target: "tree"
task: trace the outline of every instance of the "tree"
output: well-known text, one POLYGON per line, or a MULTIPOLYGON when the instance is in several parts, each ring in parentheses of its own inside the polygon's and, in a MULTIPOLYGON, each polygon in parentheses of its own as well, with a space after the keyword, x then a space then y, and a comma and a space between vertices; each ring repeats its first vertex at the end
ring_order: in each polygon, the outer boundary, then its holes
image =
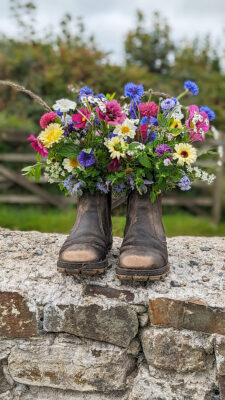
POLYGON ((169 71, 171 62, 170 57, 171 53, 174 49, 174 45, 170 37, 170 28, 166 20, 156 11, 153 15, 153 19, 150 30, 146 30, 144 26, 145 20, 141 11, 137 11, 137 26, 126 35, 125 46, 126 60, 128 64, 136 64, 140 66, 146 66, 150 72, 165 73, 169 71))

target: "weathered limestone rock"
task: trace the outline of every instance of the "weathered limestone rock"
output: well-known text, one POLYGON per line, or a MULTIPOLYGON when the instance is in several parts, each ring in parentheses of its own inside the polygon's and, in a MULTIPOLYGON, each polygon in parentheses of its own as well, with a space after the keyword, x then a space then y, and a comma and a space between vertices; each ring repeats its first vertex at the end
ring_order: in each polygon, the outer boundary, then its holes
POLYGON ((136 312, 132 308, 127 305, 114 305, 107 308, 103 305, 93 304, 88 303, 75 306, 73 305, 47 305, 44 309, 44 321, 43 326, 45 331, 52 332, 66 332, 74 335, 107 342, 123 347, 127 347, 131 341, 136 335, 138 331, 138 320, 136 312))
POLYGON ((217 365, 217 370, 219 375, 225 375, 225 338, 223 337, 218 336, 215 340, 216 341, 215 346, 216 361, 217 365))
POLYGON ((21 343, 12 348, 9 358, 9 371, 13 379, 18 382, 29 385, 44 386, 72 390, 93 392, 98 391, 107 392, 126 389, 126 382, 127 376, 135 369, 135 361, 133 357, 127 354, 125 350, 119 347, 111 345, 70 336, 58 337, 50 336, 47 338, 42 338, 21 343))
POLYGON ((215 391, 215 368, 208 371, 207 374, 198 373, 184 374, 172 373, 156 369, 143 363, 140 367, 138 374, 135 379, 128 400, 203 400, 214 400, 213 396, 215 391))
POLYGON ((143 329, 141 336, 141 340, 145 357, 148 363, 149 364, 157 368, 170 371, 185 372, 201 371, 207 369, 207 353, 213 353, 213 344, 206 335, 205 337, 192 333, 182 332, 172 329, 157 329, 150 327, 143 329))
POLYGON ((38 335, 38 328, 36 318, 36 314, 30 310, 29 306, 25 300, 21 295, 16 292, 12 292, 2 291, 0 294, 0 337, 11 338, 17 338, 15 337, 23 338, 38 335))
POLYGON ((225 335, 225 309, 216 307, 211 307, 207 304, 201 301, 195 300, 188 300, 184 301, 161 297, 154 300, 150 300, 149 305, 149 309, 151 322, 155 325, 170 326, 180 329, 186 329, 205 332, 208 333, 216 333, 225 335))

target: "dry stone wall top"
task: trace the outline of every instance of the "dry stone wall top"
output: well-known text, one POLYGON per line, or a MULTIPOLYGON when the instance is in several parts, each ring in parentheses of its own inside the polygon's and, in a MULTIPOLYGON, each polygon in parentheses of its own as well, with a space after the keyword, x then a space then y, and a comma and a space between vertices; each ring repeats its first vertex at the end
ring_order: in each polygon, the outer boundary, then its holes
POLYGON ((72 400, 138 400, 225 400, 225 238, 215 238, 179 237, 168 239, 169 258, 171 273, 163 280, 150 283, 122 283, 116 278, 115 271, 121 239, 116 237, 110 256, 110 266, 106 274, 98 277, 68 276, 56 272, 56 262, 59 249, 66 237, 58 234, 44 234, 36 232, 19 232, 0 229, 0 265, 1 269, 0 292, 0 400, 72 400))

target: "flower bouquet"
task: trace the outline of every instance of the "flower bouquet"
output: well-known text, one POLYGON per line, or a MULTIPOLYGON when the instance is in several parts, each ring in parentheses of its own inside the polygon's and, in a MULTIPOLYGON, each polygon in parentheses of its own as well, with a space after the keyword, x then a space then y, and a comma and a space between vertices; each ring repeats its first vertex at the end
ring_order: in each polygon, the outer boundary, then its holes
POLYGON ((149 190, 151 201, 154 202, 158 194, 178 187, 183 191, 190 189, 193 181, 197 179, 201 179, 211 184, 215 176, 211 175, 194 165, 200 153, 195 146, 196 142, 203 141, 210 128, 210 121, 216 117, 214 113, 209 107, 204 106, 199 109, 197 105, 183 106, 180 101, 186 94, 197 95, 199 90, 197 84, 191 81, 186 81, 184 85, 185 91, 176 97, 170 97, 165 94, 155 92, 151 90, 145 91, 142 85, 127 83, 124 88, 124 94, 118 102, 113 95, 94 94, 91 88, 83 86, 73 101, 66 99, 57 100, 53 106, 51 112, 46 113, 41 117, 40 124, 42 130, 37 138, 32 135, 28 138, 31 145, 37 153, 37 164, 23 169, 23 173, 29 176, 34 176, 38 182, 42 170, 50 183, 57 182, 66 195, 75 193, 79 196, 87 189, 90 193, 101 192, 106 193, 111 192, 115 194, 121 193, 126 194, 136 189, 140 195, 144 194, 149 190))
POLYGON ((74 226, 60 251, 57 266, 59 271, 65 273, 97 274, 105 272, 108 265, 108 253, 112 245, 111 202, 111 193, 128 195, 127 204, 127 216, 123 242, 120 250, 119 263, 115 271, 119 279, 141 281, 161 279, 169 273, 168 255, 165 233, 162 220, 161 193, 176 188, 185 191, 191 189, 192 181, 199 179, 211 183, 215 177, 194 165, 197 159, 206 152, 203 148, 200 152, 197 142, 202 142, 210 129, 210 121, 215 118, 215 114, 207 105, 200 108, 196 105, 184 106, 180 101, 186 94, 197 95, 199 90, 196 82, 186 81, 184 85, 184 91, 176 97, 171 97, 165 94, 149 90, 145 91, 142 85, 127 83, 119 103, 112 95, 94 94, 89 87, 82 87, 73 100, 63 99, 57 101, 41 118, 40 123, 42 130, 38 137, 30 136, 28 140, 37 153, 37 164, 23 169, 24 174, 40 179, 42 167, 49 182, 57 182, 66 195, 75 193, 79 196, 77 206, 77 216, 74 226))

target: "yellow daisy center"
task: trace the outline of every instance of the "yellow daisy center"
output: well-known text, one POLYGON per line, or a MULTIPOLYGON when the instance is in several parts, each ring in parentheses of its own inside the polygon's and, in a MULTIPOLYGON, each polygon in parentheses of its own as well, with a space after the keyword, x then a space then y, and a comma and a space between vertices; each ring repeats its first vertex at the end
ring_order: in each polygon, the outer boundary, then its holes
POLYGON ((130 128, 128 126, 124 126, 121 128, 121 132, 124 134, 126 134, 130 132, 130 128))
POLYGON ((79 164, 78 160, 76 159, 78 158, 72 158, 74 159, 70 159, 69 163, 72 168, 73 166, 73 168, 78 166, 79 164))

